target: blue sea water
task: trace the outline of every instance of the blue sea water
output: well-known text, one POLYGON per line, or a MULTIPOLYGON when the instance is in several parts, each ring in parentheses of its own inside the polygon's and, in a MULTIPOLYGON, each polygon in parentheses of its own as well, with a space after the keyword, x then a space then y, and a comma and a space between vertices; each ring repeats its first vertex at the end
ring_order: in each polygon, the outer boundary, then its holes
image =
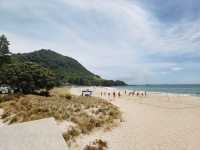
POLYGON ((180 94, 184 94, 191 95, 200 96, 200 84, 170 84, 154 85, 149 84, 147 85, 132 85, 117 87, 121 89, 126 89, 136 91, 143 91, 156 92, 169 93, 180 94))

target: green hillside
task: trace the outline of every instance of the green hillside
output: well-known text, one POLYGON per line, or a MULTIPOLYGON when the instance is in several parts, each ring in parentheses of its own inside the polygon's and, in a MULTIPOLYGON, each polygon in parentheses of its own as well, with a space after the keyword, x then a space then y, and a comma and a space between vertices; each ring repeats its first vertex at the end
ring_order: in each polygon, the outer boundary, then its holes
POLYGON ((22 62, 26 61, 35 63, 40 65, 51 70, 51 71, 55 73, 57 78, 60 83, 66 83, 66 82, 74 84, 83 85, 97 85, 110 86, 121 85, 125 85, 125 83, 121 81, 119 81, 105 80, 100 77, 99 76, 94 74, 89 71, 77 61, 75 59, 65 56, 64 56, 53 51, 43 49, 41 50, 29 53, 19 54, 13 54, 12 57, 12 61, 15 62, 22 62))

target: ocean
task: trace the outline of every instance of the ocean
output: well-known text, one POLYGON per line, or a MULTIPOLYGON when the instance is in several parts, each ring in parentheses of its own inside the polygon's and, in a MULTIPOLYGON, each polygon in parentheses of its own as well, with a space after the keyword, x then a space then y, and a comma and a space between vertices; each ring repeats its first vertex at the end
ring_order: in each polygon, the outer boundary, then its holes
POLYGON ((175 84, 171 85, 173 84, 169 84, 155 85, 149 84, 147 85, 132 85, 117 87, 117 88, 121 89, 125 89, 135 91, 143 91, 156 92, 167 93, 180 94, 191 95, 200 96, 200 84, 175 84))

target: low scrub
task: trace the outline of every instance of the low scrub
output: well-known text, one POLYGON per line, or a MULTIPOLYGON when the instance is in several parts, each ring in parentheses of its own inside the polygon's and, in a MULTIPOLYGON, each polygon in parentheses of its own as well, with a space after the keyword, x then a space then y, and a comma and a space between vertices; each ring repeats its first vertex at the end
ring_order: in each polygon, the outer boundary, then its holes
POLYGON ((20 94, 10 94, 0 95, 0 103, 6 102, 9 101, 16 99, 19 99, 22 95, 23 97, 23 95, 19 93, 20 94))
POLYGON ((4 108, 4 112, 1 118, 7 123, 11 124, 19 122, 24 122, 28 121, 41 119, 49 117, 53 117, 57 120, 62 121, 66 120, 75 123, 76 127, 68 131, 63 135, 66 141, 71 140, 81 134, 87 134, 95 128, 100 127, 111 125, 117 119, 121 119, 121 114, 117 107, 108 102, 104 101, 104 100, 92 97, 83 97, 71 96, 69 93, 64 96, 60 96, 54 95, 50 97, 46 97, 33 95, 27 95, 22 97, 16 98, 12 100, 0 103, 0 107, 4 108))
POLYGON ((84 150, 106 150, 108 147, 107 142, 100 139, 96 139, 95 141, 85 147, 84 150))
POLYGON ((72 127, 72 128, 67 131, 68 132, 63 133, 63 138, 64 136, 65 141, 67 141, 67 142, 72 140, 76 137, 80 135, 81 133, 80 129, 76 127, 72 127))

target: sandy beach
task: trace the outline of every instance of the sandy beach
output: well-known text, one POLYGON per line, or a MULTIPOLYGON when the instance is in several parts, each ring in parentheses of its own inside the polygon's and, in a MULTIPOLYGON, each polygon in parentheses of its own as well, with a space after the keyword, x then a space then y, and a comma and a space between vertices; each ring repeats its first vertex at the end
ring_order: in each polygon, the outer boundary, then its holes
MULTIPOLYGON (((123 121, 116 127, 109 131, 97 130, 90 134, 80 137, 76 141, 76 143, 72 144, 71 149, 75 150, 79 150, 84 148, 87 144, 96 139, 100 139, 104 140, 108 142, 109 150, 176 150, 199 150, 200 146, 200 141, 199 143, 200 135, 200 97, 180 95, 170 94, 152 93, 148 93, 147 97, 137 97, 125 96, 124 94, 119 98, 111 99, 113 98, 108 99, 108 97, 102 97, 102 98, 106 99, 115 105, 119 107, 123 114, 123 121)), ((113 91, 116 89, 90 87, 94 92, 94 96, 101 97, 100 93, 103 91, 113 91)), ((80 93, 83 88, 79 87, 79 88, 76 87, 71 90, 72 94, 80 95, 80 93)))
MULTIPOLYGON (((6 124, 4 124, 2 119, 0 118, 0 127, 4 126, 6 124)), ((3 114, 3 110, 1 108, 0 111, 0 116, 3 114)))

